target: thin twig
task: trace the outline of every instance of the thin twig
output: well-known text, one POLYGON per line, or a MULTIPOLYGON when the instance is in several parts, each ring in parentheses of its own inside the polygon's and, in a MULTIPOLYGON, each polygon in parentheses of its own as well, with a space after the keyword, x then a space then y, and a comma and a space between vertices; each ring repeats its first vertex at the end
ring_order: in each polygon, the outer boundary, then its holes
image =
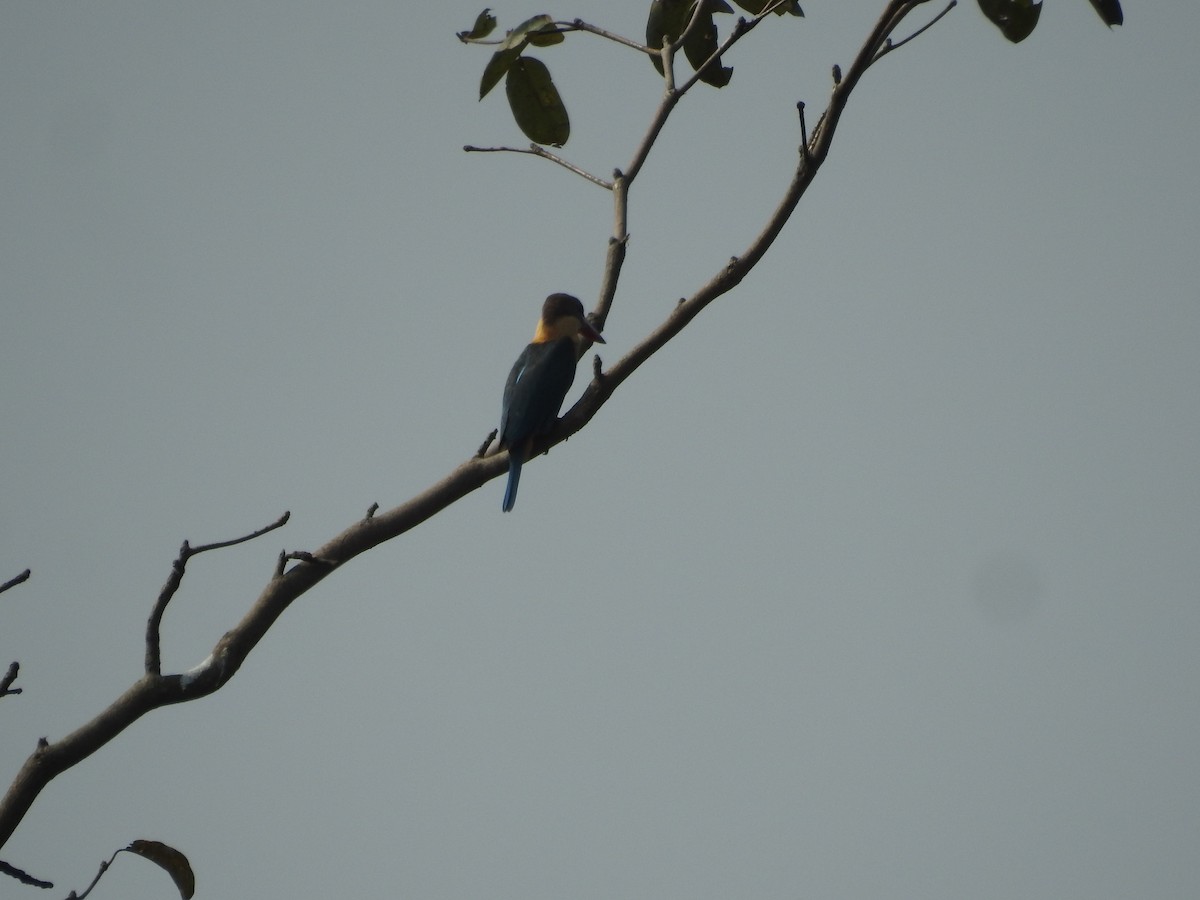
POLYGON ((548 151, 536 144, 532 144, 527 148, 518 148, 505 146, 495 147, 480 147, 466 144, 463 148, 464 152, 491 153, 505 152, 530 155, 546 159, 559 165, 595 184, 608 190, 612 190, 612 184, 600 178, 548 151))
POLYGON ((19 662, 13 661, 3 679, 0 679, 0 697, 22 693, 22 688, 11 688, 19 674, 19 662))
POLYGON ((651 56, 657 55, 658 51, 618 34, 588 23, 579 18, 569 22, 556 22, 555 25, 562 26, 558 30, 562 32, 574 30, 593 34, 651 56))
POLYGON ((106 861, 102 862, 96 875, 88 886, 81 894, 71 891, 66 900, 84 900, 111 866, 120 850, 118 850, 106 861))
POLYGON ((24 884, 45 889, 49 889, 54 887, 53 883, 35 878, 22 870, 5 862, 0 859, 0 874, 4 874, 17 880, 24 884))
POLYGON ((213 543, 192 548, 189 555, 193 556, 205 552, 218 549, 222 549, 250 541, 284 526, 290 518, 290 511, 286 511, 276 521, 252 533, 236 538, 225 541, 213 543))
POLYGON ((23 572, 6 582, 0 585, 0 594, 28 580, 31 576, 31 570, 27 568, 23 572))
POLYGON ((927 23, 905 38, 893 43, 889 37, 871 62, 876 62, 884 56, 908 43, 929 29, 950 12, 957 4, 957 0, 950 0, 947 6, 943 9, 927 23))
POLYGON ((181 546, 179 554, 172 564, 171 573, 161 590, 148 619, 146 633, 145 672, 156 676, 161 674, 161 621, 167 606, 180 587, 186 568, 187 561, 193 556, 204 552, 231 547, 254 539, 281 527, 286 524, 291 515, 289 510, 274 522, 254 532, 229 540, 193 547, 185 540, 181 546))
POLYGON ((493 428, 477 450, 475 456, 477 458, 481 458, 486 455, 487 450, 495 440, 498 434, 498 429, 493 428))

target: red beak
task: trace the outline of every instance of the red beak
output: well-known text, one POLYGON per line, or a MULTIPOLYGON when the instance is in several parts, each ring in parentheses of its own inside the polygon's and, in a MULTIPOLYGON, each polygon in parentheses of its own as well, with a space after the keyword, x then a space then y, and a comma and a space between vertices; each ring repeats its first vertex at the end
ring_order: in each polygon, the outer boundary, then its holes
POLYGON ((585 318, 582 324, 581 333, 594 343, 605 344, 606 342, 602 335, 585 318))

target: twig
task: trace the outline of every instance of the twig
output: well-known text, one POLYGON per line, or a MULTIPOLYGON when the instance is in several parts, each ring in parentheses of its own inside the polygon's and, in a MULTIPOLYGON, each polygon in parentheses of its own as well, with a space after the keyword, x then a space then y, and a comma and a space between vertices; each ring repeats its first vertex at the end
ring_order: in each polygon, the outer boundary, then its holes
POLYGON ((546 159, 559 165, 597 185, 608 190, 612 190, 612 184, 594 175, 535 144, 531 144, 528 148, 517 148, 504 146, 498 147, 480 147, 472 145, 463 145, 464 152, 492 153, 501 152, 506 152, 531 155, 546 159))
POLYGON ((806 104, 802 101, 798 101, 796 105, 798 114, 802 138, 802 152, 806 157, 810 154, 809 143, 809 139, 806 125, 805 114, 806 104))
POLYGON ((490 432, 483 443, 479 447, 475 454, 475 458, 481 458, 485 456, 487 451, 498 435, 498 429, 493 428, 490 432))
POLYGON ((871 62, 876 62, 884 56, 908 43, 929 29, 950 12, 957 4, 957 0, 950 0, 947 6, 928 22, 905 38, 893 43, 890 38, 886 40, 871 62))
POLYGON ((145 670, 148 675, 161 675, 161 621, 167 606, 179 588, 185 573, 187 561, 193 556, 209 551, 231 547, 254 539, 283 526, 290 517, 290 512, 285 512, 277 521, 254 532, 234 539, 193 547, 185 540, 182 545, 178 556, 172 564, 171 573, 160 592, 147 622, 146 639, 145 670))
POLYGON ((644 45, 618 34, 590 24, 580 19, 575 19, 569 23, 563 22, 554 24, 562 26, 559 31, 579 31, 593 34, 651 56, 657 55, 658 50, 644 45))
POLYGON ((28 580, 31 576, 31 570, 27 568, 23 572, 6 582, 0 585, 0 594, 28 580))
POLYGON ((96 875, 88 886, 80 895, 72 890, 68 896, 67 900, 84 900, 106 872, 115 860, 117 855, 122 850, 118 850, 106 861, 102 862, 96 875))
POLYGON ((48 889, 54 887, 53 883, 35 878, 22 870, 5 862, 0 859, 0 874, 8 875, 24 884, 41 888, 48 889))
POLYGON ((7 672, 3 679, 0 679, 0 697, 22 693, 22 688, 11 688, 19 674, 19 662, 15 661, 11 663, 7 672))

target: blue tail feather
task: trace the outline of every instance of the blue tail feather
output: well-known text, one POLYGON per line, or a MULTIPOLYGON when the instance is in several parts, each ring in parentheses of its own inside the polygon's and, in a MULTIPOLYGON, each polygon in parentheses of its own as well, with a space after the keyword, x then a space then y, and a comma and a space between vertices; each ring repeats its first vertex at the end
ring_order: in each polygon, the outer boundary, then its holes
POLYGON ((511 511, 514 506, 522 468, 523 460, 520 455, 510 450, 508 479, 501 509, 505 512, 511 511))

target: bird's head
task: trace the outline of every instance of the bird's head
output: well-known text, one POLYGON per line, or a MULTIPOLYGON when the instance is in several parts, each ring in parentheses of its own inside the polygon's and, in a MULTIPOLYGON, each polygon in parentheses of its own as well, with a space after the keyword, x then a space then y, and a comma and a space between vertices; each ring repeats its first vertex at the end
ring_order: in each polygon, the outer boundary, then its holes
POLYGON ((543 305, 541 316, 532 343, 543 343, 569 337, 579 345, 584 337, 595 343, 605 343, 604 338, 587 320, 582 304, 576 297, 563 293, 557 293, 549 295, 543 305))

